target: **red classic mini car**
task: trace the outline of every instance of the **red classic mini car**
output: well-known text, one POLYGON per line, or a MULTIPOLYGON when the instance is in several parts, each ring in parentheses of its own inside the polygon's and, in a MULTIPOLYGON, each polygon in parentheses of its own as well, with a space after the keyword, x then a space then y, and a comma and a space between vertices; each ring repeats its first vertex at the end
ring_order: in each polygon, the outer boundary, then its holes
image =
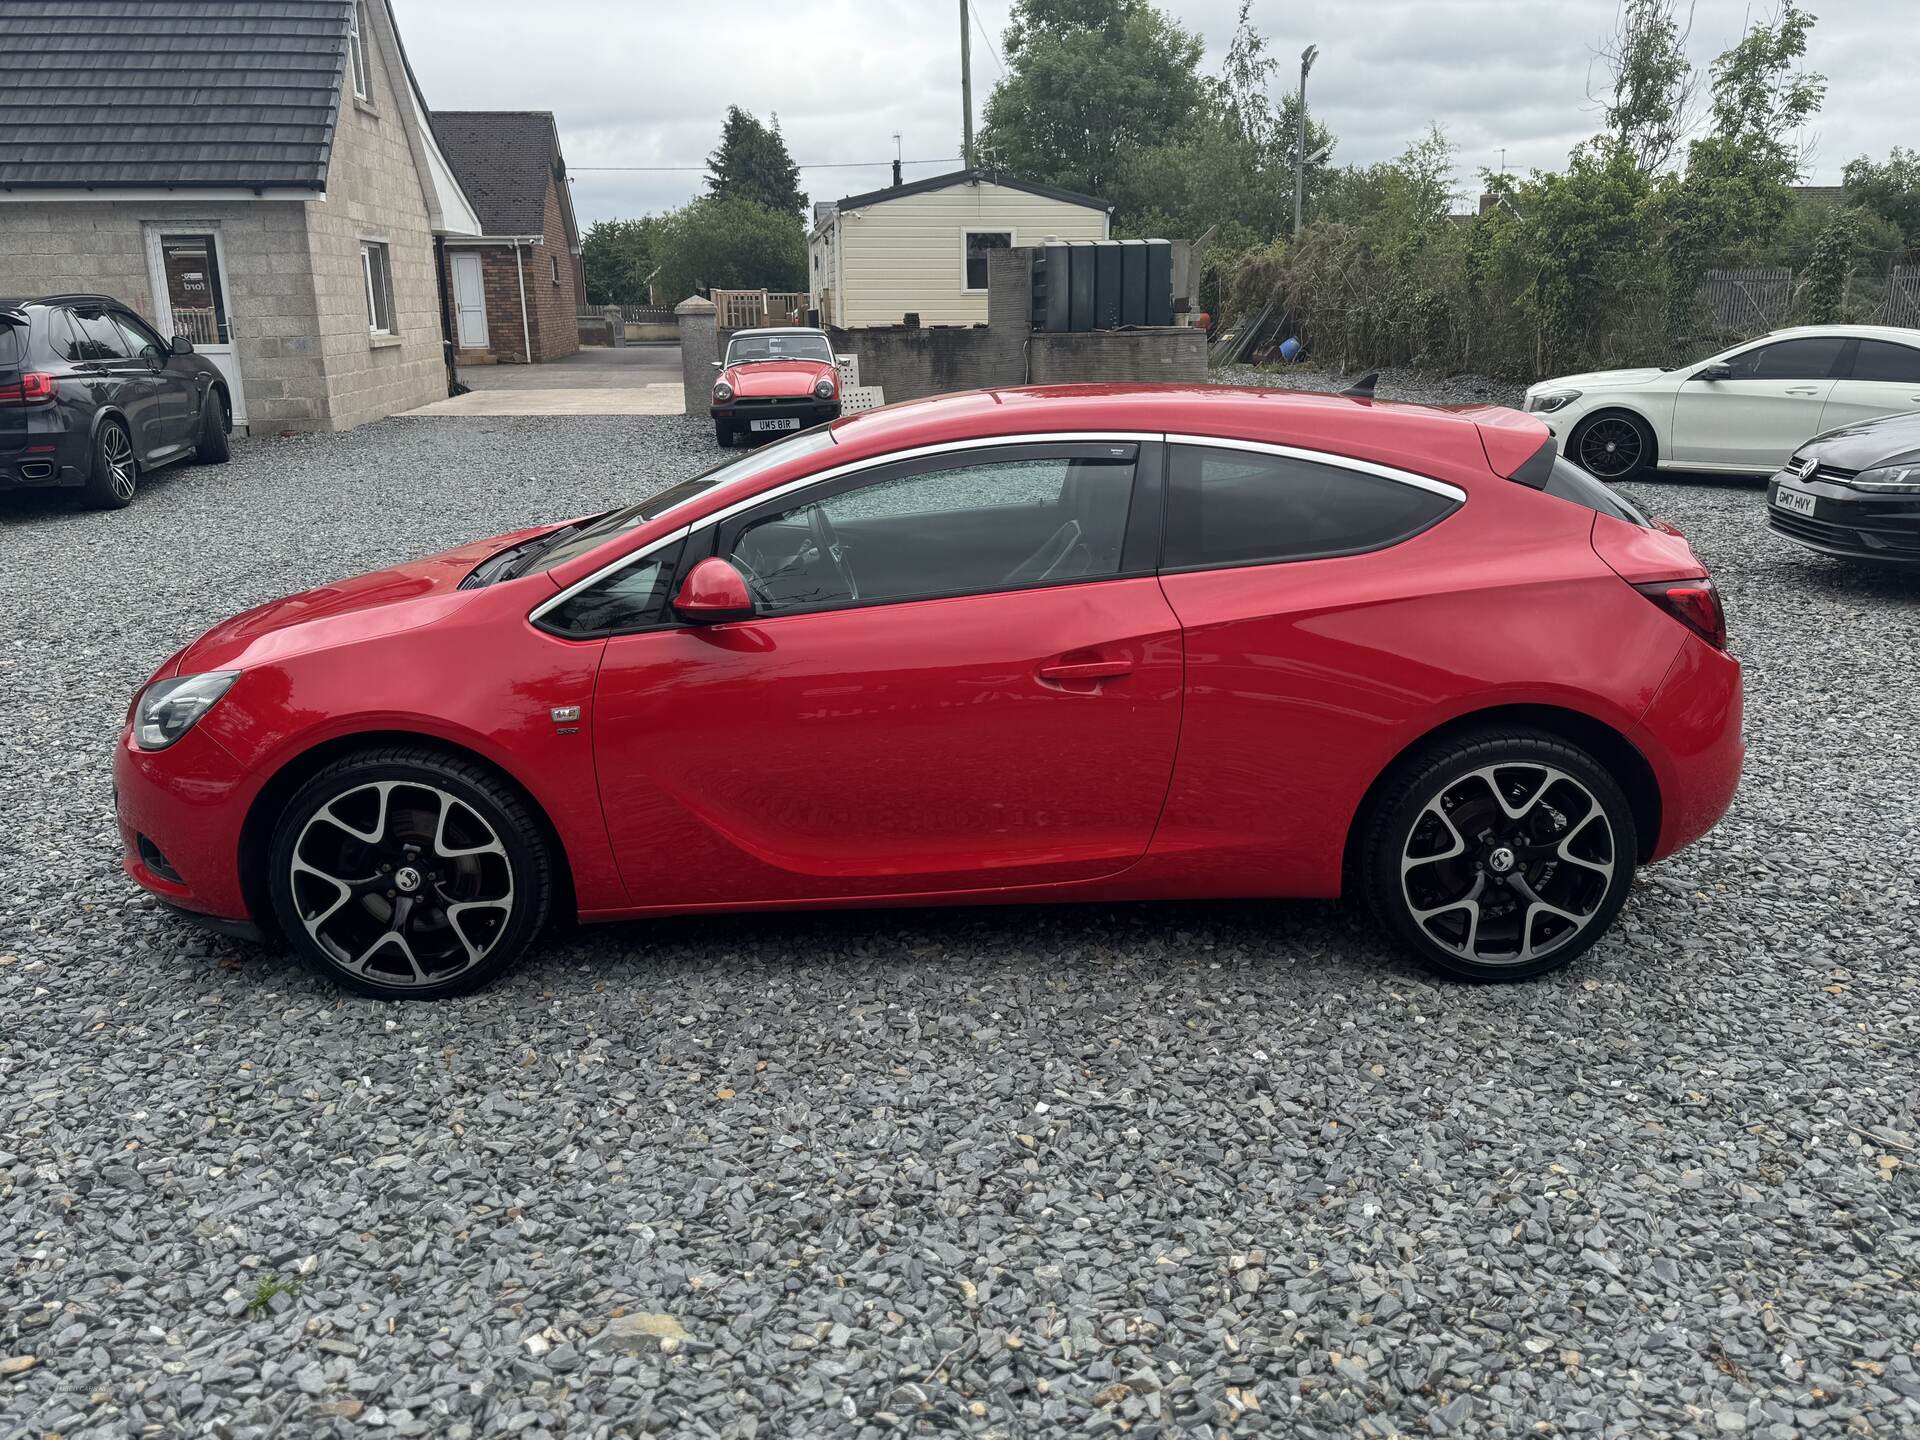
POLYGON ((713 388, 711 406, 718 442, 724 447, 734 445, 741 435, 760 436, 798 430, 836 419, 840 415, 839 376, 829 338, 820 329, 789 327, 738 330, 731 336, 713 388))

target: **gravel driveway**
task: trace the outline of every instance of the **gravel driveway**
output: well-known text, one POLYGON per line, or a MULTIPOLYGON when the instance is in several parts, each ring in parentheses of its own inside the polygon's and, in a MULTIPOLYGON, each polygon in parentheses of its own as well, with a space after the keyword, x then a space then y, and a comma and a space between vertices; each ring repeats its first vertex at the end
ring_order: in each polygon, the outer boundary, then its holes
POLYGON ((0 497, 0 671, 10 712, 0 732, 0 1435, 908 1435, 1913 1434, 1920 1425, 1920 937, 1920 706, 1914 685, 1920 582, 1870 575, 1774 542, 1751 485, 1642 485, 1635 495, 1687 531, 1723 582, 1749 682, 1749 777, 1729 820, 1693 849, 1646 873, 1615 934, 1566 973, 1522 986, 1468 989, 1415 972, 1334 905, 1258 903, 778 916, 652 922, 577 933, 483 995, 424 1007, 351 999, 277 956, 206 938, 163 914, 119 876, 106 759, 132 689, 159 659, 211 621, 276 594, 544 517, 587 511, 718 457, 703 421, 394 419, 342 436, 241 445, 231 466, 158 475, 129 512, 104 516, 0 497))

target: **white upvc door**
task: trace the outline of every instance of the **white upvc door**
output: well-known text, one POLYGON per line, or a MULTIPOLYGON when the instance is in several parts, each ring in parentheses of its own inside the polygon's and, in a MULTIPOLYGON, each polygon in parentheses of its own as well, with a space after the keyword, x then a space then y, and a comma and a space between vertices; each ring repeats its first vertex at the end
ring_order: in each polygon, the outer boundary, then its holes
POLYGON ((486 314, 482 259, 477 251, 455 249, 450 251, 456 314, 457 337, 460 348, 482 350, 490 348, 486 314))
POLYGON ((196 351, 210 358, 225 379, 232 404, 232 423, 237 430, 247 425, 247 412, 238 355, 233 340, 235 317, 230 307, 224 241, 218 221, 189 221, 144 224, 144 233, 154 307, 153 321, 164 336, 186 335, 196 351))

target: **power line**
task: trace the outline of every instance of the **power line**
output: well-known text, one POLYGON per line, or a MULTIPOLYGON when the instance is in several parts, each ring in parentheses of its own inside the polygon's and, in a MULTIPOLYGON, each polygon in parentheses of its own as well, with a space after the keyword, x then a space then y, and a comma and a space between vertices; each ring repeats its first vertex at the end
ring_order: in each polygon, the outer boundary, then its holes
POLYGON ((975 27, 989 51, 1003 79, 1006 73, 1004 65, 992 40, 977 10, 969 6, 969 12, 975 27))
MULTIPOLYGON (((569 172, 704 172, 710 167, 702 165, 639 166, 589 166, 569 165, 569 172)), ((888 160, 872 162, 822 162, 796 165, 797 169, 884 168, 896 163, 888 160)), ((958 156, 898 162, 904 165, 958 164, 958 156)))

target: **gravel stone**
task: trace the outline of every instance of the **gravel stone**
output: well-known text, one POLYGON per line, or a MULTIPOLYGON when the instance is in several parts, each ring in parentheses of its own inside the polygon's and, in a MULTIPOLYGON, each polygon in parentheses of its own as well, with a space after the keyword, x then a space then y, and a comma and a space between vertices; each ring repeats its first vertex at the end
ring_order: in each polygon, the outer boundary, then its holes
MULTIPOLYGON (((344 435, 238 443, 232 465, 158 473, 127 512, 93 515, 43 497, 0 497, 0 654, 9 711, 0 739, 0 1358, 0 1434, 603 1436, 1155 1435, 1678 1434, 1914 1433, 1920 1429, 1920 1122, 1913 1081, 1920 984, 1920 713, 1912 674, 1920 582, 1816 558, 1769 535, 1754 485, 1684 481, 1631 487, 1715 567, 1748 676, 1748 775, 1730 816, 1699 845, 1647 871, 1614 933, 1567 973, 1485 989, 1432 980, 1336 905, 1247 903, 731 916, 577 930, 486 993, 434 1005, 381 1005, 344 994, 277 955, 198 933, 120 876, 107 759, 131 692, 161 659, 214 620, 282 593, 537 520, 589 512, 718 460, 704 422, 671 418, 388 420, 344 435), (670 1315, 690 1336, 672 1353, 606 1345, 615 1316, 670 1315)), ((1512 400, 1511 388, 1475 395, 1390 371, 1382 395, 1512 400)))

